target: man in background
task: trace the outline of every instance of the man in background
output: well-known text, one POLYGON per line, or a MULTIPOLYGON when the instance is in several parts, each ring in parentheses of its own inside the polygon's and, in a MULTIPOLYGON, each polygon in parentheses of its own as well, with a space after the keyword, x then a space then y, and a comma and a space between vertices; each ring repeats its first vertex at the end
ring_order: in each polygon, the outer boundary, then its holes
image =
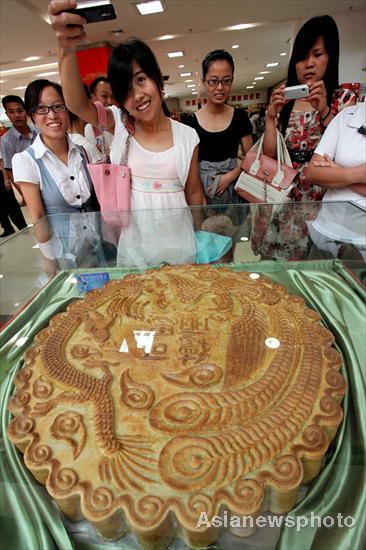
POLYGON ((114 105, 114 99, 110 84, 107 77, 101 76, 93 80, 89 85, 90 94, 93 101, 99 101, 106 107, 114 105))
POLYGON ((7 95, 2 100, 2 104, 6 114, 13 126, 1 137, 1 153, 6 177, 15 187, 22 198, 22 202, 21 206, 25 206, 24 198, 19 185, 14 184, 12 170, 12 159, 15 153, 21 152, 31 145, 37 135, 37 131, 33 125, 28 124, 28 121, 23 100, 19 96, 13 95, 7 95))
POLYGON ((16 232, 15 231, 12 223, 20 230, 26 227, 27 224, 14 193, 10 180, 8 180, 3 167, 3 162, 1 158, 1 151, 0 154, 0 223, 3 231, 0 235, 0 238, 4 238, 16 232))
MULTIPOLYGON (((90 83, 89 88, 92 101, 95 102, 99 101, 101 103, 106 107, 110 107, 115 103, 112 91, 108 79, 104 76, 99 76, 90 83)), ((89 122, 85 127, 84 134, 89 143, 97 147, 102 154, 104 151, 108 154, 111 143, 113 139, 113 134, 106 130, 101 137, 101 135, 96 136, 92 126, 89 122), (104 145, 101 143, 104 137, 104 145)))

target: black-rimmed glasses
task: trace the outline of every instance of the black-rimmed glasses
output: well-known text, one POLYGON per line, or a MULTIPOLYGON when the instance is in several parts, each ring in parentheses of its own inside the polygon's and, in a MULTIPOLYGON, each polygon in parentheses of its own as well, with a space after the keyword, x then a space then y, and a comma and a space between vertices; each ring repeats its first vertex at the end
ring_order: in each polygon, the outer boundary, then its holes
POLYGON ((65 104, 60 103, 60 104, 51 105, 51 106, 44 105, 40 105, 36 108, 34 112, 37 114, 48 114, 51 109, 54 113, 58 113, 65 112, 67 109, 65 104))
POLYGON ((233 78, 227 78, 223 79, 212 79, 206 80, 207 84, 212 87, 216 87, 221 83, 223 87, 228 87, 232 84, 233 80, 233 78))

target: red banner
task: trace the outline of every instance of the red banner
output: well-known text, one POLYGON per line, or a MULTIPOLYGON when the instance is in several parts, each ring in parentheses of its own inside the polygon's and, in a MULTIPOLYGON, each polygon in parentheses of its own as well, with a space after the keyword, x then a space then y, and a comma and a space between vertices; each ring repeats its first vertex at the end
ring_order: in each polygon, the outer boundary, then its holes
POLYGON ((77 56, 80 74, 84 83, 88 85, 96 78, 100 76, 106 76, 108 63, 112 48, 110 44, 106 42, 103 42, 85 49, 77 50, 77 56))

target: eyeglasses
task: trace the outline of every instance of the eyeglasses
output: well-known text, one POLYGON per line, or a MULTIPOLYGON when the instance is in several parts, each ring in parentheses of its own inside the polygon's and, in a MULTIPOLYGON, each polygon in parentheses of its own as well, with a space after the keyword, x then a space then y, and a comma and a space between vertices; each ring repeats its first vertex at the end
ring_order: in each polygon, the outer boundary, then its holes
POLYGON ((220 83, 225 87, 229 87, 232 83, 233 82, 233 78, 226 78, 221 80, 219 79, 210 79, 206 81, 209 86, 213 87, 217 87, 220 83))
POLYGON ((48 114, 51 110, 55 113, 59 113, 64 112, 67 110, 66 106, 67 105, 59 103, 61 104, 56 104, 51 106, 41 105, 40 105, 36 108, 34 112, 37 114, 48 114))

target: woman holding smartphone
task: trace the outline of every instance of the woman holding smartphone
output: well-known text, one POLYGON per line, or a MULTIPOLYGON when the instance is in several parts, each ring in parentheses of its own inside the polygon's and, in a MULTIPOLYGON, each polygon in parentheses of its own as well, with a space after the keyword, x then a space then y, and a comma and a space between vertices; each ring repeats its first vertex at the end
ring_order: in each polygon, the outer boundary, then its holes
MULTIPOLYGON (((113 106, 107 109, 107 130, 114 134, 110 150, 111 163, 118 164, 126 147, 128 131, 122 119, 122 111, 129 117, 128 127, 132 136, 129 141, 128 165, 131 171, 131 221, 119 238, 117 261, 119 265, 155 265, 163 261, 171 263, 193 263, 196 255, 192 217, 186 206, 203 205, 205 201, 198 173, 198 136, 194 130, 167 117, 164 113, 163 76, 153 53, 144 42, 134 39, 118 45, 112 51, 108 66, 108 77, 114 97, 120 108, 113 106)), ((68 11, 76 6, 73 0, 54 0, 48 5, 51 22, 58 38, 60 50, 60 73, 66 103, 69 109, 85 121, 98 127, 98 114, 95 104, 87 98, 80 76, 76 56, 76 47, 86 36, 84 29, 85 19, 68 11)))
MULTIPOLYGON (((352 91, 339 89, 338 78, 339 48, 339 38, 337 26, 332 17, 326 15, 308 20, 301 28, 296 37, 289 65, 286 87, 305 84, 309 87, 309 96, 291 101, 285 97, 285 84, 274 90, 271 96, 265 119, 264 154, 276 159, 276 128, 283 133, 294 166, 298 171, 295 181, 295 186, 291 192, 291 199, 298 202, 313 201, 320 201, 323 193, 322 188, 309 182, 306 177, 306 169, 325 129, 333 118, 344 106, 354 104, 355 96, 352 91)), ((308 234, 306 219, 314 215, 311 208, 306 210, 304 205, 297 208, 291 205, 282 207, 270 224, 266 213, 262 210, 257 217, 252 235, 252 246, 255 253, 273 259, 299 260, 306 254, 308 247, 308 234)))

